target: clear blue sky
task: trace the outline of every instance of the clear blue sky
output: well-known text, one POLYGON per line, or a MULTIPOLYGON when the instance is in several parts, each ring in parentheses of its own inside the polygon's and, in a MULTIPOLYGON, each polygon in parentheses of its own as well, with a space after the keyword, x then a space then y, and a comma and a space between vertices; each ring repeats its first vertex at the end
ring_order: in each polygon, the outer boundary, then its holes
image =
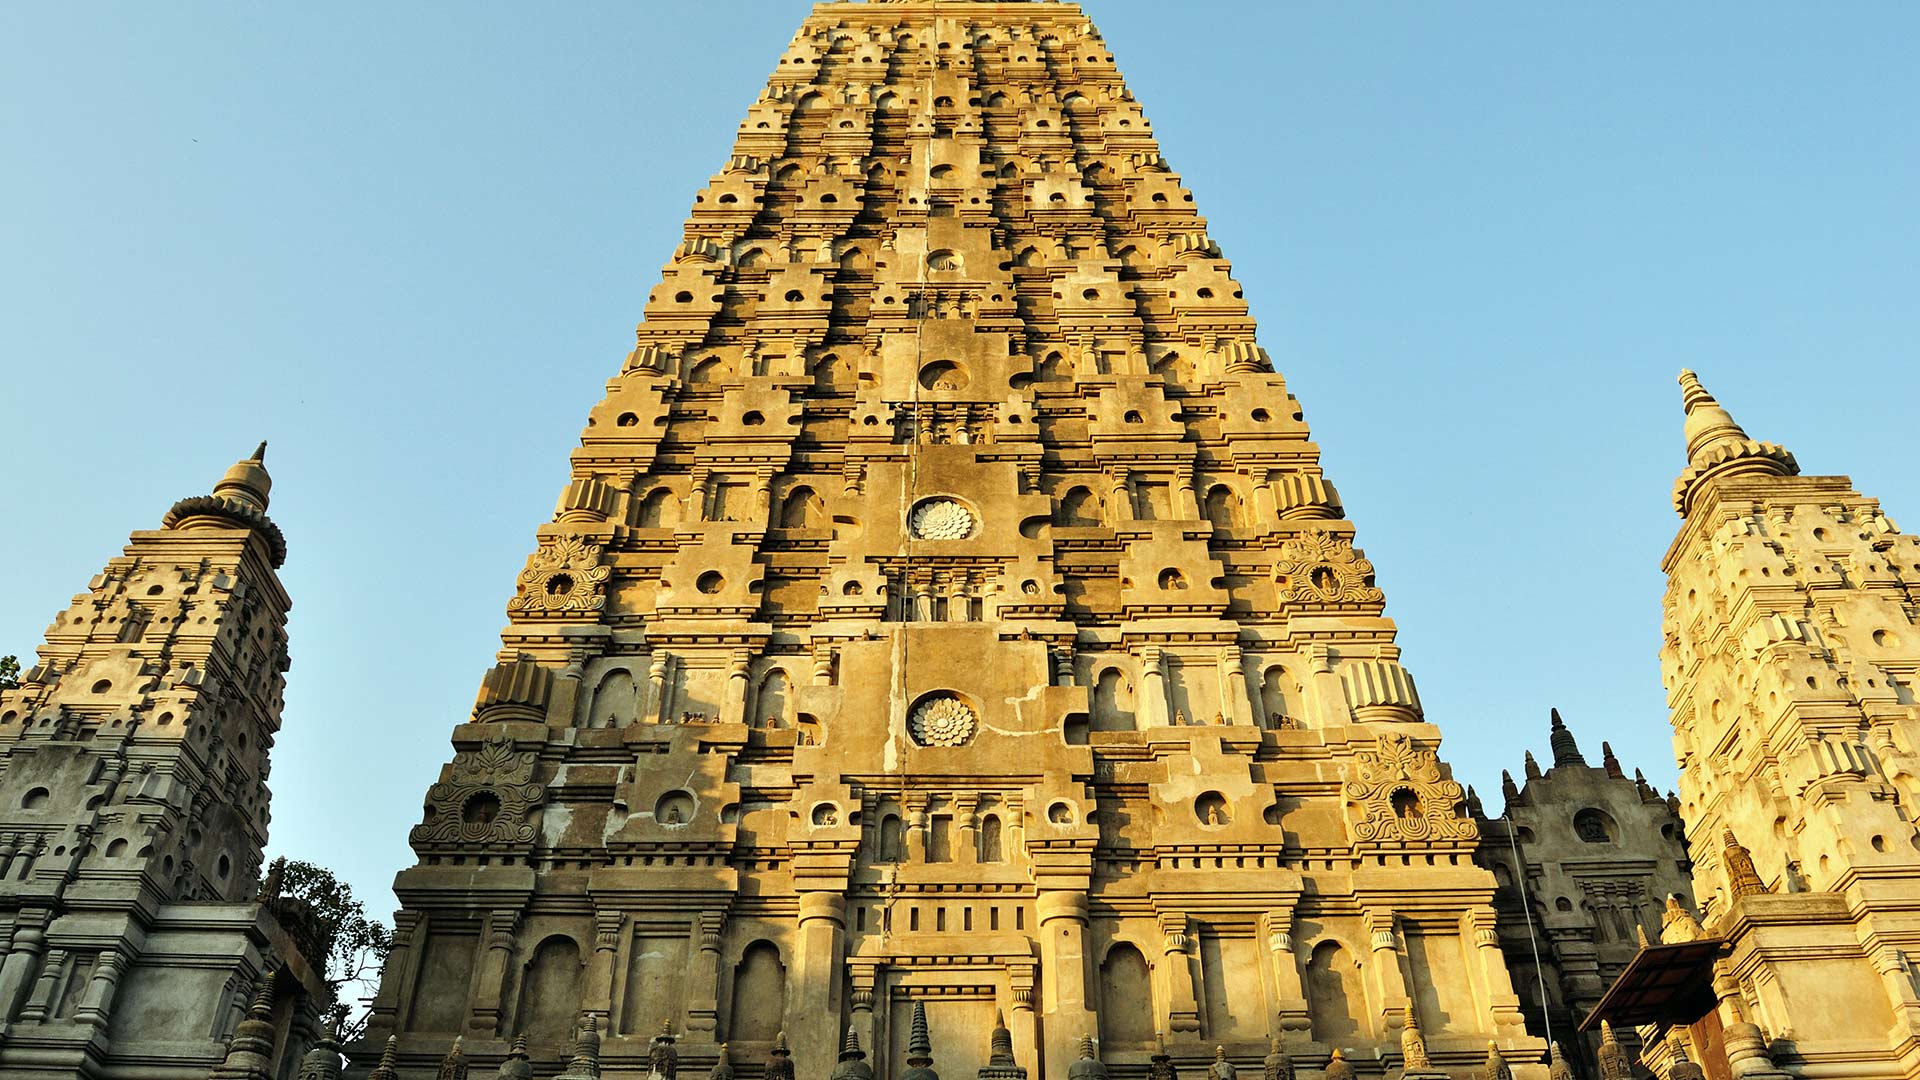
MULTIPOLYGON (((495 650, 515 575, 564 483, 568 449, 621 357, 697 188, 725 162, 734 130, 807 7, 739 1, 691 4, 3 5, 0 18, 0 447, 9 480, 0 539, 0 652, 31 653, 49 620, 122 543, 268 436, 276 518, 289 536, 293 666, 274 769, 273 848, 336 867, 382 911, 411 826, 495 650)), ((1809 472, 1848 472, 1899 521, 1920 515, 1910 427, 1916 392, 1920 6, 1854 5, 1238 4, 1096 0, 1088 6, 1247 290, 1268 348, 1300 399, 1400 626, 1404 655, 1458 774, 1497 800, 1499 770, 1545 748, 1547 707, 1558 704, 1595 758, 1602 736, 1664 788, 1675 775, 1657 665, 1661 556, 1675 529, 1669 486, 1682 464, 1677 369, 1694 366, 1755 436, 1785 442, 1809 472)))

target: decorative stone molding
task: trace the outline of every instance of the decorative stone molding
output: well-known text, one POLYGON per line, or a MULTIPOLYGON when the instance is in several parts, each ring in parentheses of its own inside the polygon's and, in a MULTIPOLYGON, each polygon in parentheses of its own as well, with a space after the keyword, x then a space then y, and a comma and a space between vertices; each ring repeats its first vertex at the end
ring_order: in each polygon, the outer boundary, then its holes
POLYGON ((612 568, 604 564, 602 546, 575 535, 545 539, 518 578, 519 591, 509 605, 510 613, 547 614, 601 611, 605 602, 604 587, 612 568))
POLYGON ((1353 774, 1344 787, 1345 797, 1358 813, 1351 827, 1356 843, 1370 845, 1472 840, 1478 835, 1473 821, 1454 812, 1465 798, 1461 785, 1444 777, 1436 754, 1402 733, 1388 732, 1379 737, 1376 749, 1354 755, 1353 774))
POLYGON ((515 660, 490 668, 483 678, 474 713, 476 722, 493 722, 518 720, 543 721, 552 686, 552 671, 531 660, 515 660))
POLYGON ((448 778, 429 789, 427 819, 410 832, 410 841, 417 845, 448 845, 529 844, 536 833, 528 817, 540 800, 544 788, 532 780, 537 752, 516 750, 513 740, 502 734, 488 740, 477 749, 459 751, 448 771, 448 778))
POLYGON ((1422 708, 1411 675, 1397 662, 1389 660, 1355 660, 1346 662, 1340 666, 1340 680, 1348 703, 1357 721, 1411 722, 1420 719, 1422 708))
POLYGON ((1278 596, 1283 603, 1324 604, 1357 604, 1382 602, 1383 594, 1373 583, 1374 568, 1370 561, 1361 556, 1346 537, 1315 528, 1306 530, 1283 544, 1273 567, 1278 596))

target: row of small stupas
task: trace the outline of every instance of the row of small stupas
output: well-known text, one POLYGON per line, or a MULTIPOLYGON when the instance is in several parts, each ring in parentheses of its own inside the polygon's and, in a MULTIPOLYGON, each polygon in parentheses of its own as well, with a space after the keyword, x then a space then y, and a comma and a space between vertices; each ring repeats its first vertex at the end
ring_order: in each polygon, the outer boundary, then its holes
MULTIPOLYGON (((924 1001, 913 1002, 906 1064, 898 1080, 940 1080, 924 1001)), ((570 1059, 554 1080, 600 1080, 601 1038, 592 1014, 587 1014, 578 1030, 570 1059)), ((975 1070, 976 1080, 1027 1080, 1028 1070, 1014 1061, 1011 1032, 997 1015, 988 1041, 986 1063, 975 1070)), ((1400 1035, 1403 1080, 1440 1080, 1451 1075, 1433 1067, 1417 1024, 1409 1024, 1400 1035)), ((876 1080, 853 1028, 846 1029, 836 1063, 826 1080, 876 1080)), ((663 1030, 650 1043, 646 1074, 648 1080, 678 1080, 680 1073, 674 1033, 663 1030)), ((1629 1054, 1615 1041, 1611 1028, 1603 1025, 1596 1076, 1601 1080, 1634 1080, 1629 1054)), ((1064 1080, 1109 1080, 1109 1071, 1098 1055, 1094 1038, 1081 1036, 1076 1057, 1067 1068, 1064 1080)), ((1296 1080, 1296 1068, 1282 1040, 1276 1038, 1259 1064, 1259 1080, 1296 1080)), ((764 1080, 797 1080, 784 1032, 776 1034, 760 1073, 764 1080)), ((497 1080, 533 1080, 535 1074, 523 1038, 516 1039, 494 1075, 497 1080)), ((436 1080, 479 1080, 458 1039, 439 1064, 436 1080)), ((1514 1073, 1496 1044, 1489 1044, 1485 1063, 1474 1072, 1475 1080, 1514 1080, 1514 1073)), ((1150 1059, 1147 1080, 1179 1080, 1180 1068, 1161 1040, 1150 1059)), ((1225 1047, 1217 1045, 1204 1073, 1208 1080, 1238 1080, 1240 1067, 1228 1060, 1225 1047)), ((365 1080, 399 1080, 395 1040, 393 1036, 365 1080)), ((1342 1051, 1335 1050, 1322 1073, 1323 1080, 1357 1080, 1357 1071, 1342 1051)), ((338 1080, 338 1055, 317 1053, 311 1061, 325 1063, 326 1069, 304 1068, 296 1080, 338 1080)), ((725 1043, 706 1080, 735 1080, 736 1073, 725 1043)), ((1550 1080, 1575 1080, 1575 1074, 1556 1046, 1551 1053, 1550 1080)), ((1702 1080, 1704 1074, 1696 1069, 1673 1080, 1702 1080)))

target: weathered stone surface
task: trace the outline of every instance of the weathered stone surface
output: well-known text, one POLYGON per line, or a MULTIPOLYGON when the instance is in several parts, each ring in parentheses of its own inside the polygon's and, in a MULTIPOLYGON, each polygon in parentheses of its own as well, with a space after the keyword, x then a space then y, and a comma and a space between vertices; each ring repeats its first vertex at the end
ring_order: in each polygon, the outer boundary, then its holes
POLYGON ((158 530, 140 531, 50 626, 36 662, 17 689, 0 690, 0 937, 7 943, 0 969, 0 1076, 137 1076, 168 1080, 285 1075, 318 1039, 319 979, 301 953, 314 951, 297 909, 260 891, 261 863, 269 819, 268 754, 280 724, 289 600, 274 571, 287 554, 282 533, 267 516, 270 487, 262 447, 229 470, 211 494, 175 502, 158 530))
POLYGON ((411 837, 420 861, 395 882, 404 909, 367 1040, 352 1051, 363 1067, 397 1033, 402 1064, 429 1065, 459 1035, 474 1062, 497 1061, 521 1034, 544 1073, 560 1067, 579 1011, 598 1021, 607 1075, 643 1075, 652 1032, 671 1024, 682 1071, 711 1069, 725 1043, 741 1065, 765 1061, 784 1030, 798 1076, 829 1077, 845 1037, 884 1078, 925 1057, 945 1075, 1064 1075, 1090 1035, 1106 1068, 1138 1077, 1164 1032, 1169 1070, 1260 1070, 1275 1037, 1312 1070, 1342 1046, 1371 1073, 1401 1049, 1400 1020, 1417 1013, 1433 1066, 1466 1074, 1497 1039, 1522 1073, 1544 1077, 1545 1044, 1527 1036, 1493 925, 1493 877, 1472 862, 1479 838, 1394 642, 1395 628, 1294 401, 1260 345, 1239 286, 1087 17, 1071 3, 820 4, 747 114, 728 164, 701 191, 622 368, 592 410, 553 518, 530 543, 499 654, 411 837), (925 1006, 928 1049, 913 1049, 912 1004, 925 1006), (1004 1012, 1005 1054, 988 1055, 995 1012, 1004 1012))

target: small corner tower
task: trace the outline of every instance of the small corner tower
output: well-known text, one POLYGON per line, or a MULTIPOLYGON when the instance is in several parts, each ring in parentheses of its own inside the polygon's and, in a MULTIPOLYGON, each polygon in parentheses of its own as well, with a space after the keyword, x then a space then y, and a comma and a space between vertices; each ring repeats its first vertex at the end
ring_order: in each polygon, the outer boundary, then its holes
POLYGON ((1673 1034, 1696 1062, 1727 1051, 1752 1021, 1771 1040, 1792 1040, 1795 1068, 1832 1076, 1913 1075, 1920 1066, 1920 1002, 1912 973, 1912 951, 1920 937, 1920 837, 1913 826, 1920 795, 1920 719, 1913 688, 1920 665, 1920 629, 1913 623, 1920 592, 1920 538, 1906 535, 1841 476, 1804 476, 1784 447, 1751 439, 1691 372, 1682 372, 1688 462, 1673 492, 1681 530, 1666 555, 1662 664, 1675 738, 1683 816, 1695 841, 1695 888, 1708 934, 1725 939, 1731 951, 1715 980, 1720 1022, 1673 1034), (1715 1047, 1701 1031, 1723 1026, 1728 1047, 1715 1047))
POLYGON ((55 619, 19 687, 0 691, 0 931, 8 942, 0 980, 0 1077, 29 1060, 39 1075, 84 1064, 118 1074, 158 1075, 160 1065, 214 1066, 251 1005, 288 1033, 279 1052, 297 1056, 318 1034, 319 979, 267 903, 257 899, 269 817, 268 756, 280 723, 290 601, 275 572, 286 556, 285 538, 266 513, 271 485, 264 445, 229 470, 210 494, 176 501, 155 530, 134 532, 127 547, 55 619), (261 984, 271 991, 264 1005, 254 1000, 261 984))

